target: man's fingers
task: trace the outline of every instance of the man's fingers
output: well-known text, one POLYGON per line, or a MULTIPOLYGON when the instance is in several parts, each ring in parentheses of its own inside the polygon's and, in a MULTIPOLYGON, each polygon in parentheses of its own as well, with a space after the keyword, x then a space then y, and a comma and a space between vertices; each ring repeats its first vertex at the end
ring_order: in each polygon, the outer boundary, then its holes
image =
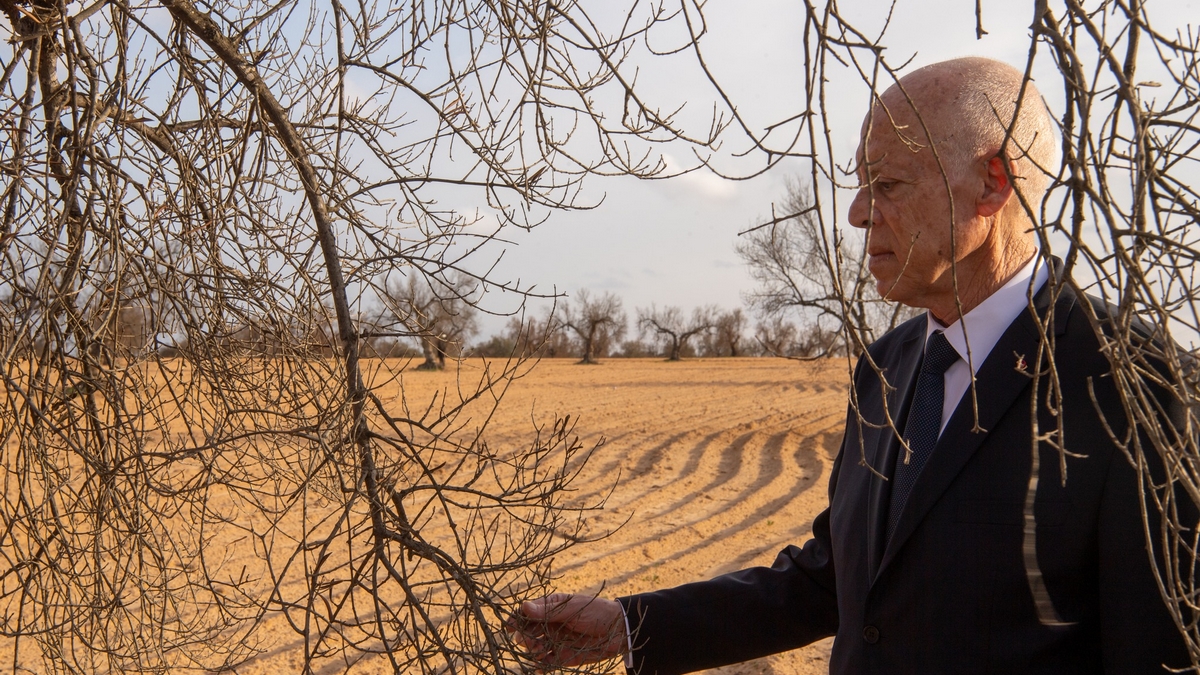
POLYGON ((525 601, 521 606, 521 613, 527 618, 534 621, 552 620, 569 604, 575 596, 564 593, 556 593, 541 598, 525 601))
POLYGON ((505 620, 504 626, 507 631, 515 634, 520 638, 534 637, 544 635, 545 631, 545 622, 532 620, 521 611, 517 610, 505 620))
POLYGON ((505 623, 507 629, 515 634, 515 640, 535 661, 552 666, 574 666, 619 656, 627 649, 627 639, 624 632, 623 614, 618 602, 589 595, 554 594, 524 602, 505 623))

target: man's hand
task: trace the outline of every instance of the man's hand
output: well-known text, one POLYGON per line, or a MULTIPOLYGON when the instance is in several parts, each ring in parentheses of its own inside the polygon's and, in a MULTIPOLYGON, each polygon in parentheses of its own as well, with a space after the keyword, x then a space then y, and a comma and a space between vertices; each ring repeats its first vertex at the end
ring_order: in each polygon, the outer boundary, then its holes
POLYGON ((577 666, 623 655, 627 651, 628 643, 623 610, 618 602, 590 596, 560 593, 525 602, 509 621, 507 628, 517 634, 518 641, 526 647, 534 658, 550 667, 577 666))

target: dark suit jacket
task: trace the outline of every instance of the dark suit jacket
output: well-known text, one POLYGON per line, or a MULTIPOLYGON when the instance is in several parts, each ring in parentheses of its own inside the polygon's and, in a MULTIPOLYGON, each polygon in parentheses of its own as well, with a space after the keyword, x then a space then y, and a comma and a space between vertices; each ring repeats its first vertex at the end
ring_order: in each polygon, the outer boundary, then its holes
MULTIPOLYGON (((890 477, 899 446, 883 418, 885 400, 901 428, 923 350, 925 317, 909 321, 870 346, 869 353, 895 389, 886 392, 875 372, 860 361, 854 380, 862 423, 851 409, 841 450, 830 476, 829 507, 815 519, 811 541, 782 550, 771 568, 752 568, 707 581, 621 599, 633 630, 635 672, 644 675, 688 672, 784 651, 834 634, 831 674, 1099 673, 1141 675, 1189 665, 1183 642, 1157 590, 1145 541, 1136 473, 1105 427, 1121 435, 1127 426, 1094 332, 1074 294, 1065 288, 1055 304, 1055 353, 1064 406, 1065 444, 1083 457, 1067 459, 1064 485, 1058 451, 1045 442, 1038 445, 1035 475, 1031 426, 1034 407, 1042 433, 1058 428, 1046 404, 1047 378, 1042 376, 1035 405, 1032 385, 1039 338, 1033 315, 1025 313, 1009 327, 977 373, 979 424, 987 433, 974 432, 969 390, 952 416, 912 492, 892 540, 884 545, 889 486, 871 467, 890 477), (1033 494, 1033 518, 1026 528, 1026 497, 1033 494)), ((1043 316, 1051 294, 1044 288, 1035 302, 1043 316)))

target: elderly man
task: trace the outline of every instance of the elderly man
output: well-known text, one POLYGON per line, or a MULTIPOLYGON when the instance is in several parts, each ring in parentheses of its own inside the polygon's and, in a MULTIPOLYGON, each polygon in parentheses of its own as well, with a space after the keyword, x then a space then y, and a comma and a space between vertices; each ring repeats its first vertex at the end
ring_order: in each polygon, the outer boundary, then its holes
POLYGON ((1137 476, 1108 433, 1122 434, 1124 417, 1082 302, 1064 285, 1046 283, 1057 267, 1039 257, 1025 204, 1037 204, 1056 156, 1052 124, 1036 91, 1013 68, 987 59, 965 58, 932 65, 909 74, 879 98, 863 125, 858 161, 859 190, 848 212, 851 225, 866 228, 870 270, 882 296, 928 311, 879 339, 857 365, 843 445, 831 473, 828 509, 815 519, 811 541, 782 550, 771 568, 752 568, 703 582, 614 600, 561 594, 523 604, 519 625, 525 641, 550 664, 574 664, 623 654, 633 672, 644 675, 690 672, 794 648, 834 634, 831 673, 1111 673, 1141 675, 1189 665, 1183 641, 1159 595, 1143 531, 1137 476), (1048 316, 1062 409, 1059 417, 1048 402, 1047 361, 1038 362, 1039 324, 1048 316), (1064 482, 1057 448, 1032 441, 1034 431, 1058 430, 1060 421, 1069 450, 1064 482))

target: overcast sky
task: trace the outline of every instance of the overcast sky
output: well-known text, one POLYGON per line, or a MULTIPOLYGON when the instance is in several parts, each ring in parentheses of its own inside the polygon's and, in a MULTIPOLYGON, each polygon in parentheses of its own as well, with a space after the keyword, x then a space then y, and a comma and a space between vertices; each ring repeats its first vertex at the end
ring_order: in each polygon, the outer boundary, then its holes
MULTIPOLYGON (((499 278, 520 279, 545 291, 555 288, 570 295, 584 287, 595 292, 611 291, 622 297, 631 318, 637 306, 678 305, 687 309, 708 303, 727 308, 739 306, 753 283, 734 250, 737 233, 770 216, 772 204, 783 196, 787 177, 807 172, 808 166, 795 159, 749 181, 728 181, 709 174, 691 174, 670 180, 594 179, 586 194, 603 204, 591 211, 559 213, 532 231, 505 232, 510 242, 497 269, 499 278)), ((802 26, 801 3, 791 0, 710 0, 705 9, 711 31, 702 44, 708 62, 743 114, 762 127, 799 112, 804 69, 799 41, 802 26)), ((972 1, 899 0, 884 41, 889 64, 900 64, 912 57, 910 69, 948 58, 970 55, 990 56, 1023 67, 1028 49, 1033 2, 983 0, 984 27, 989 33, 977 41, 972 1)), ((844 95, 830 98, 834 151, 844 158, 851 156, 866 103, 866 89, 849 77, 844 95)), ((648 67, 638 76, 642 89, 691 102, 691 91, 701 92, 698 108, 711 105, 701 83, 670 63, 661 68, 648 67)), ((1150 7, 1172 28, 1200 18, 1200 0, 1150 0, 1150 7)), ((876 0, 842 3, 848 19, 861 28, 879 33, 889 4, 876 0)), ((501 329, 505 319, 484 319, 482 338, 501 329)), ((847 198, 839 198, 837 218, 844 219, 847 198)), ((1043 91, 1054 109, 1056 91, 1043 91)), ((688 158, 667 156, 668 160, 682 166, 688 158)))

